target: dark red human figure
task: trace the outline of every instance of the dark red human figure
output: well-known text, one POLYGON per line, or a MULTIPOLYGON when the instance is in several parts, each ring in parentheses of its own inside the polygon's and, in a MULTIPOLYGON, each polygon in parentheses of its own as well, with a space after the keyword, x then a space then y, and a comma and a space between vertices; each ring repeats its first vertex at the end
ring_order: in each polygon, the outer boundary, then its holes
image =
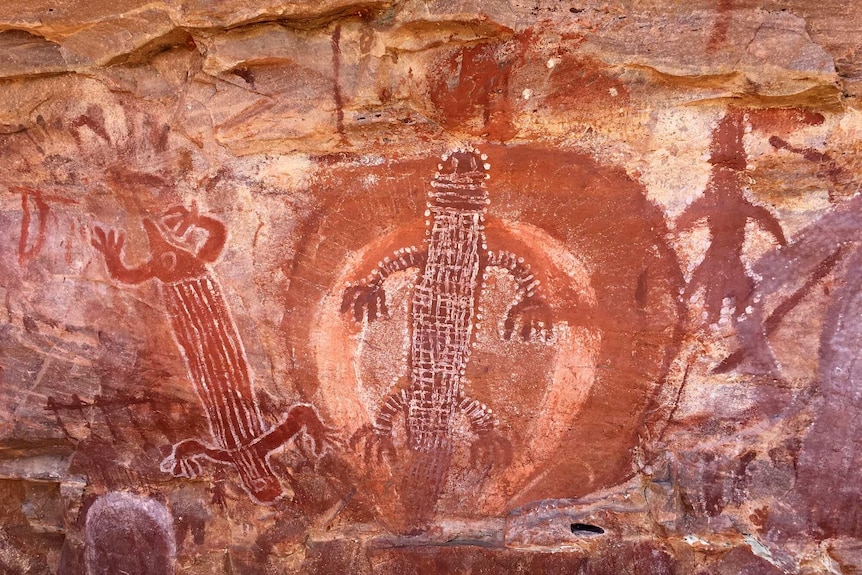
POLYGON ((681 231, 689 229, 705 218, 710 232, 710 245, 701 263, 694 271, 684 294, 687 301, 702 288, 704 289, 704 308, 707 324, 719 320, 725 298, 731 298, 736 309, 733 315, 734 326, 755 285, 741 260, 747 222, 751 220, 773 235, 782 246, 786 244, 785 236, 777 219, 766 208, 754 204, 745 197, 745 174, 747 159, 743 141, 746 120, 744 110, 729 108, 712 135, 710 163, 713 167, 705 192, 701 197, 686 209, 676 222, 676 230, 681 231))
MULTIPOLYGON (((723 371, 744 367, 748 372, 763 375, 777 375, 777 369, 767 339, 785 317, 830 275, 829 301, 824 314, 817 353, 819 361, 816 377, 810 388, 801 392, 776 421, 785 422, 795 419, 804 423, 805 431, 798 454, 793 457, 795 487, 785 495, 783 505, 772 508, 763 532, 784 532, 797 529, 804 538, 855 537, 862 531, 862 421, 862 364, 859 360, 862 343, 862 240, 862 195, 857 194, 829 209, 822 217, 794 234, 793 241, 784 248, 768 252, 752 265, 752 272, 761 278, 751 299, 753 309, 737 327, 741 347, 722 362, 723 371), (777 294, 789 293, 767 314, 766 302, 775 302, 777 294), (763 342, 752 347, 751 342, 763 342)), ((829 197, 845 197, 856 188, 853 175, 836 163, 827 153, 791 145, 779 136, 772 136, 769 142, 777 149, 797 154, 826 168, 821 172, 833 185, 829 197)))
POLYGON ((270 503, 282 496, 284 490, 268 464, 268 454, 303 431, 314 441, 316 451, 321 451, 330 437, 330 430, 323 425, 312 405, 293 406, 284 421, 274 428, 267 430, 254 394, 251 374, 243 345, 217 281, 209 272, 208 265, 216 260, 223 248, 227 237, 226 227, 217 220, 178 205, 165 213, 160 223, 148 218, 143 221, 152 255, 148 262, 134 268, 125 267, 121 256, 124 240, 124 234, 95 228, 94 247, 104 254, 107 268, 112 277, 124 283, 137 284, 154 278, 161 281, 162 292, 175 337, 186 362, 190 378, 206 411, 215 445, 208 445, 192 438, 176 444, 171 453, 162 463, 162 470, 178 476, 193 477, 201 472, 200 458, 233 465, 239 473, 243 487, 256 502, 270 503), (206 241, 196 253, 180 246, 178 242, 194 226, 207 232, 206 241))
MULTIPOLYGON (((812 289, 831 273, 848 251, 844 243, 835 243, 833 251, 825 256, 811 272, 804 284, 796 289, 792 294, 781 302, 766 318, 762 317, 762 310, 760 306, 754 305, 754 312, 736 326, 741 346, 723 360, 713 371, 718 374, 728 372, 747 362, 749 371, 767 373, 775 370, 776 366, 774 358, 766 340, 780 325, 784 317, 810 293, 812 289)), ((768 140, 777 150, 787 150, 821 166, 820 172, 831 182, 829 193, 830 202, 834 202, 837 197, 836 192, 852 180, 852 176, 828 154, 813 149, 793 146, 779 136, 773 136, 768 140)), ((822 123, 821 119, 809 123, 822 123)), ((757 292, 762 291, 759 286, 757 292)))

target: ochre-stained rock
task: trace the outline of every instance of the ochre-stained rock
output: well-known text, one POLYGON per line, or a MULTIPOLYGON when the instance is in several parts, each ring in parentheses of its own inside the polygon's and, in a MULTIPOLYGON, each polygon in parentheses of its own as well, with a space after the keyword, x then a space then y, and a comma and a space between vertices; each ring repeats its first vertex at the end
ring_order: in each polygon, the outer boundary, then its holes
POLYGON ((541 2, 444 0, 285 2, 254 0, 124 2, 13 0, 0 5, 0 334, 0 573, 68 575, 123 572, 211 574, 334 573, 822 574, 856 572, 860 569, 858 336, 860 243, 862 9, 843 1, 541 2))

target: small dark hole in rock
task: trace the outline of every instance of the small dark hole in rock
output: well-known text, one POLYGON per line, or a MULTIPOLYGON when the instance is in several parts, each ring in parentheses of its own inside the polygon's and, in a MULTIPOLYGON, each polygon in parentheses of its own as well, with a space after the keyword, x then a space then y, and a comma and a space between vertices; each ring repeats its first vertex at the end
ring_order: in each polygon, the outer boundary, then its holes
POLYGON ((605 532, 603 528, 595 525, 580 523, 571 523, 571 529, 572 533, 587 533, 602 534, 605 532))

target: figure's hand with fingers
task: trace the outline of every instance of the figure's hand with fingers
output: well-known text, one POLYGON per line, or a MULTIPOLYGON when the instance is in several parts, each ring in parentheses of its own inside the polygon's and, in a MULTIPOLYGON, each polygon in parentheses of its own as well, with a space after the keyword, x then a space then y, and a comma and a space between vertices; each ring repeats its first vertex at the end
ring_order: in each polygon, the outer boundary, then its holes
POLYGON ((369 321, 373 321, 379 317, 388 317, 388 310, 386 304, 385 290, 380 283, 372 282, 367 284, 353 284, 347 287, 344 292, 341 307, 341 313, 346 313, 352 309, 355 321, 361 322, 365 316, 369 321))
POLYGON ((549 306, 543 301, 533 298, 525 298, 514 305, 510 308, 505 318, 503 335, 504 339, 509 340, 517 329, 522 339, 526 341, 533 339, 547 341, 551 334, 553 316, 549 306))
POLYGON ((200 220, 197 204, 193 201, 190 209, 180 205, 172 207, 164 213, 162 220, 166 226, 172 230, 178 237, 184 236, 190 228, 199 224, 200 220))
POLYGON ((102 253, 105 257, 106 261, 119 261, 124 242, 125 237, 124 233, 113 230, 109 230, 108 234, 101 228, 97 226, 93 228, 93 236, 91 239, 91 243, 95 249, 102 253))
POLYGON ((110 230, 106 233, 102 228, 96 226, 93 230, 91 243, 95 249, 103 254, 105 263, 108 270, 112 277, 119 277, 124 271, 124 267, 121 256, 125 238, 125 234, 120 231, 110 230))
POLYGON ((497 467, 504 467, 510 464, 512 460, 512 451, 511 442, 496 431, 489 431, 480 435, 474 442, 471 447, 471 463, 476 464, 484 460, 490 460, 492 466, 497 467))
POLYGON ((351 437, 349 445, 352 450, 356 451, 361 444, 363 447, 363 454, 365 462, 369 462, 375 459, 378 464, 383 462, 384 458, 391 463, 396 457, 396 450, 392 440, 391 434, 383 432, 377 429, 371 424, 367 424, 361 428, 351 437))

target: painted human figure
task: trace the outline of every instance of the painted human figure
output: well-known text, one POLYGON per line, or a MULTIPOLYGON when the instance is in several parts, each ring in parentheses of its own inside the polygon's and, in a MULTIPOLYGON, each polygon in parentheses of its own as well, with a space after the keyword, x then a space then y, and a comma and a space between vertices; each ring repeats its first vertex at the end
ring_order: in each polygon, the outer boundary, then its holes
POLYGON ((220 288, 207 267, 219 257, 227 238, 227 228, 218 220, 178 205, 167 211, 159 222, 145 217, 144 222, 152 258, 138 267, 129 268, 121 260, 125 234, 94 228, 93 246, 104 254, 106 266, 112 277, 124 283, 137 284, 152 279, 160 280, 162 293, 175 338, 186 362, 189 376, 207 413, 214 445, 189 438, 174 445, 172 452, 162 463, 162 470, 178 476, 192 477, 200 473, 202 459, 233 466, 239 473, 242 486, 255 501, 270 504, 282 496, 284 490, 268 463, 269 453, 303 432, 310 437, 317 452, 322 450, 331 437, 331 431, 324 425, 311 405, 295 405, 278 426, 267 430, 254 394, 251 372, 241 339, 220 288), (195 226, 208 234, 202 246, 195 252, 180 246, 179 241, 195 226))
POLYGON ((692 228, 698 221, 705 218, 710 232, 710 245, 702 261, 694 271, 684 294, 687 301, 703 287, 704 291, 704 309, 707 323, 715 323, 720 317, 724 300, 730 297, 736 308, 733 318, 734 326, 754 287, 754 282, 747 272, 742 260, 746 224, 750 219, 774 236, 781 246, 787 242, 779 222, 766 208, 754 204, 744 196, 744 183, 747 157, 743 141, 746 120, 744 110, 730 107, 713 133, 709 161, 712 165, 712 171, 704 194, 684 211, 676 221, 676 230, 682 231, 692 228))
MULTIPOLYGON (((713 371, 717 373, 724 373, 736 369, 745 362, 747 370, 756 373, 776 373, 777 365, 767 342, 768 337, 778 328, 784 317, 810 293, 813 288, 832 272, 846 254, 847 250, 846 242, 838 242, 831 253, 821 254, 824 256, 810 272, 805 282, 779 304, 768 316, 764 318, 762 307, 756 303, 763 298, 763 288, 775 279, 774 275, 767 279, 765 285, 757 286, 751 299, 754 305, 750 314, 736 326, 740 346, 720 363, 713 371)), ((812 148, 793 146, 780 136, 774 135, 769 138, 770 144, 778 150, 786 150, 818 164, 820 168, 819 172, 830 181, 829 195, 830 203, 834 203, 847 185, 852 179, 852 175, 827 153, 817 151, 812 148)), ((807 122, 812 125, 822 123, 823 119, 819 114, 807 122)), ((840 213, 856 204, 849 202, 835 212, 840 213)), ((773 257, 768 254, 755 267, 773 257)))

